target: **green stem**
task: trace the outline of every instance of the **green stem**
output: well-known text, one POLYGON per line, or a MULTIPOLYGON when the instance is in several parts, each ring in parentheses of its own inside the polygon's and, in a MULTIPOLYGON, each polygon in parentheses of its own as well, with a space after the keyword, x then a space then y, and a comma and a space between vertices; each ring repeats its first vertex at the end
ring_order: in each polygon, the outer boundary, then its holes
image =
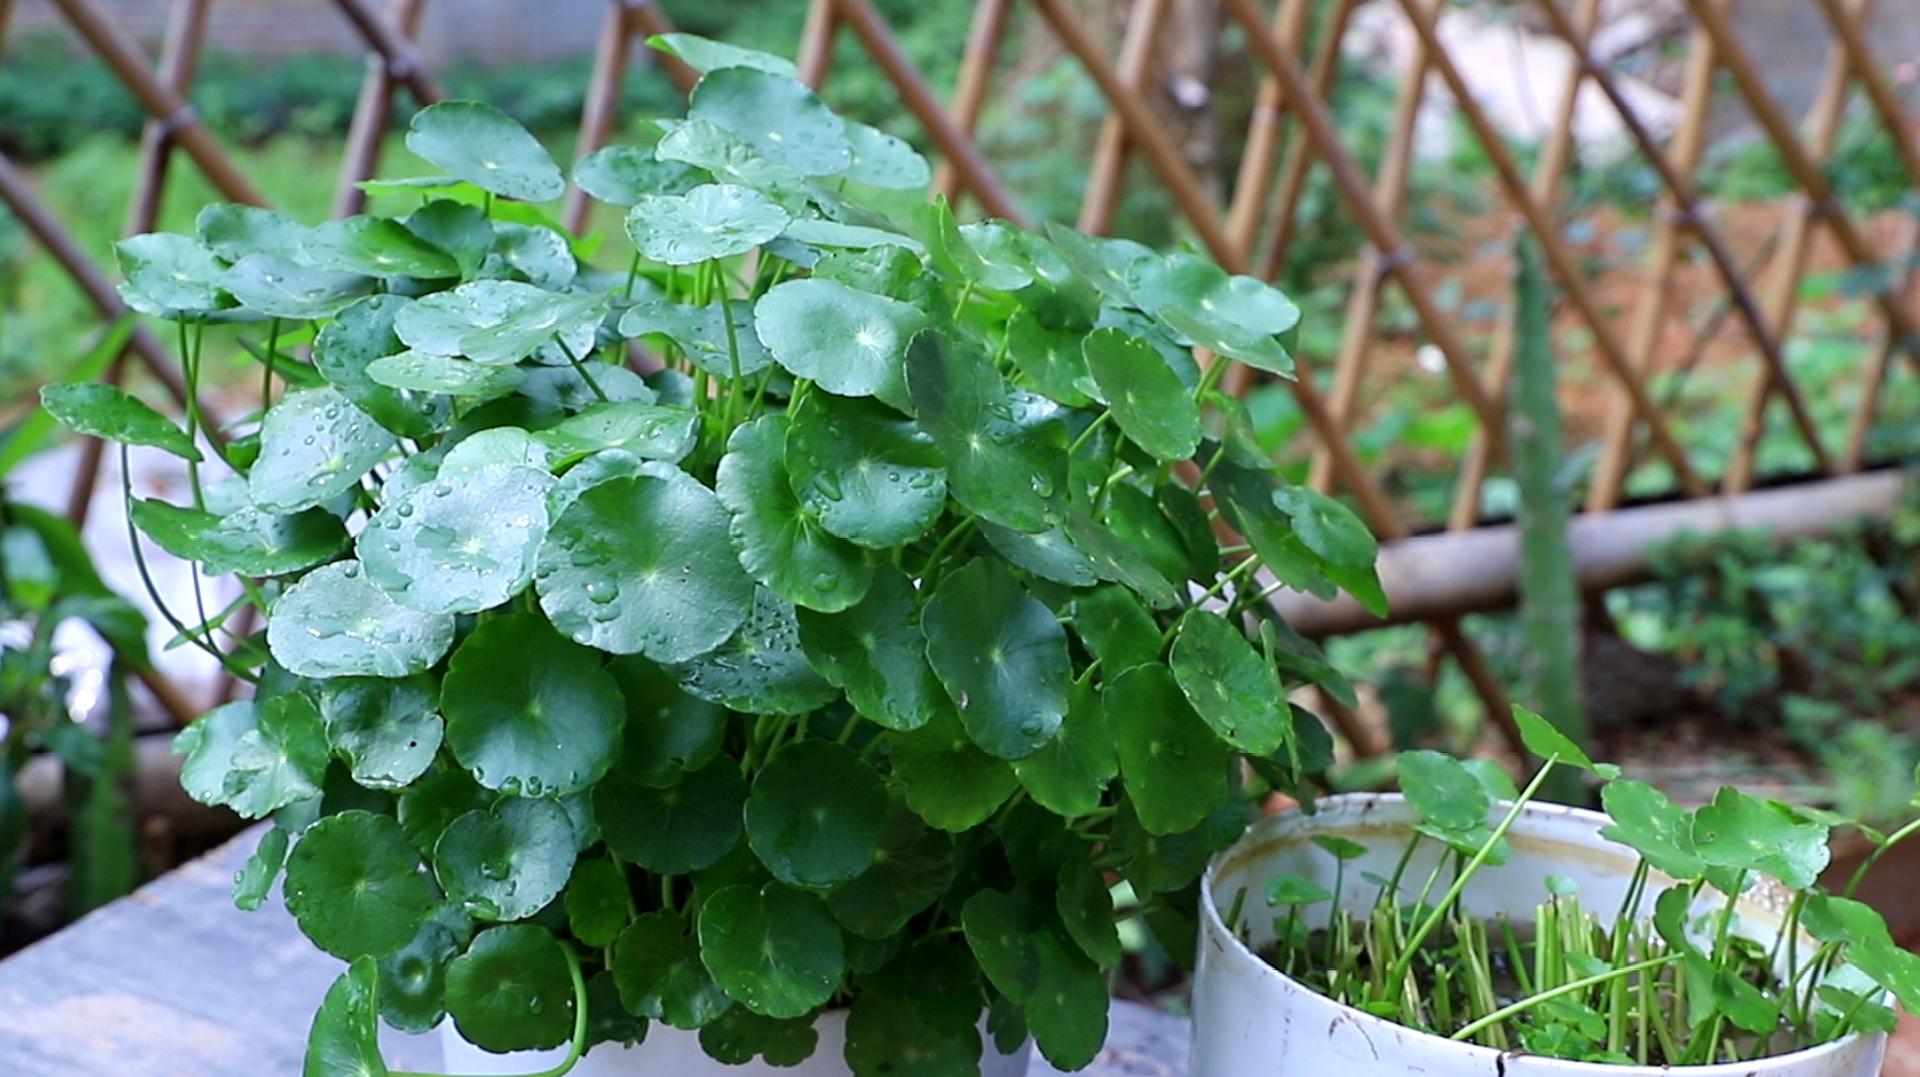
POLYGON ((976 518, 970 515, 963 519, 938 541, 930 554, 921 572, 922 586, 928 586, 930 581, 937 578, 935 570, 941 568, 945 556, 953 545, 975 525, 976 518))
POLYGON ((582 359, 578 357, 560 336, 556 335, 553 339, 600 402, 607 403, 610 399, 587 369, 582 359))
POLYGON ((1491 855, 1493 849, 1506 834, 1554 768, 1558 756, 1550 756, 1511 807, 1500 823, 1456 878, 1437 906, 1431 910, 1388 972, 1386 983, 1392 986, 1404 979, 1415 954, 1449 909, 1458 899, 1473 876, 1491 855))
POLYGON ((1070 457, 1078 451, 1111 416, 1111 411, 1101 411, 1075 439, 1068 447, 1067 454, 1070 457))
POLYGON ((1487 1028, 1554 998, 1581 991, 1631 974, 1650 971, 1679 961, 1683 955, 1675 953, 1644 961, 1595 975, 1573 980, 1500 1008, 1464 1026, 1448 1037, 1456 1041, 1466 1040, 1487 1028))
MULTIPOLYGON (((736 327, 733 319, 728 286, 721 280, 718 290, 729 353, 730 377, 727 402, 724 414, 724 426, 729 435, 734 428, 743 390, 740 355, 736 327)), ((718 263, 709 263, 715 265, 715 276, 719 276, 718 263)))
MULTIPOLYGON (((567 1056, 556 1066, 531 1074, 526 1077, 565 1077, 578 1063, 586 1052, 588 1033, 588 995, 579 958, 572 947, 563 945, 562 950, 568 962, 575 998, 576 1011, 573 1032, 567 1056)), ((389 1077, 456 1077, 448 1074, 406 1072, 394 1070, 389 1072, 389 1077)))
POLYGON ((272 317, 269 323, 268 341, 264 361, 264 368, 261 391, 261 406, 264 413, 271 405, 272 382, 275 371, 275 364, 281 321, 278 317, 272 317))
POLYGON ((1853 873, 1841 896, 1851 899, 1872 868, 1898 843, 1920 831, 1920 818, 1916 818, 1896 830, 1869 855, 1853 873))

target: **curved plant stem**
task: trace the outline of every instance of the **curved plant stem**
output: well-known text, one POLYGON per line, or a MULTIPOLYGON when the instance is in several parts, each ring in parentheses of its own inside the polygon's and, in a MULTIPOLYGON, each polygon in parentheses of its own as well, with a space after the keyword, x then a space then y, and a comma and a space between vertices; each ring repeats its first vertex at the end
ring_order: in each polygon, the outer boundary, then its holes
MULTIPOLYGON (((588 996, 580 961, 572 946, 563 946, 562 950, 568 962, 576 1004, 575 1022, 567 1056, 556 1066, 531 1074, 525 1077, 565 1077, 578 1063, 586 1051, 588 1027, 588 996)), ((458 1075, 396 1071, 389 1072, 389 1077, 458 1077, 458 1075)))
POLYGON ((1463 1026, 1448 1038, 1457 1041, 1466 1040, 1487 1028, 1551 999, 1578 992, 1597 985, 1638 972, 1650 971, 1679 961, 1684 955, 1673 953, 1591 976, 1575 979, 1493 1011, 1463 1026))
POLYGON ((1916 818, 1895 831, 1868 856, 1855 871, 1840 896, 1850 899, 1875 865, 1898 843, 1920 831, 1920 818, 1916 818))

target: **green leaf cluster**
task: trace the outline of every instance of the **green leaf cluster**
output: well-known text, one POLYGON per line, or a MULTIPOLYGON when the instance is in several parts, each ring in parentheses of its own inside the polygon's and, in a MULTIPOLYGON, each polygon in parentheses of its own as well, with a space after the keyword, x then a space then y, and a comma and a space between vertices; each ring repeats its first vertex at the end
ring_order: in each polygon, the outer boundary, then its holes
MULTIPOLYGON (((122 244, 123 294, 142 313, 179 321, 190 348, 207 321, 258 322, 265 359, 290 388, 206 462, 235 503, 138 501, 134 522, 171 553, 237 575, 266 618, 263 644, 231 656, 258 693, 206 716, 179 737, 189 792, 276 827, 244 890, 257 902, 283 861, 288 904, 314 944, 354 964, 317 1024, 313 1074, 346 1073, 370 1055, 371 1013, 405 1029, 450 1017, 469 1040, 498 1052, 635 1033, 649 1019, 697 1029, 716 1058, 793 1060, 813 1049, 806 1022, 826 1007, 851 1006, 847 1057, 858 1074, 972 1071, 982 1015, 1068 1070, 1091 1062, 1104 1037, 1107 975, 1121 959, 1110 885, 1154 896, 1150 923, 1183 951, 1194 879, 1271 786, 1310 797, 1326 734, 1282 694, 1332 673, 1311 645, 1266 619, 1265 587, 1346 588, 1377 605, 1373 537, 1342 502, 1287 484, 1223 414, 1216 383, 1233 360, 1285 375, 1296 308, 1268 284, 1123 242, 959 220, 944 202, 912 206, 928 169, 905 143, 835 115, 776 58, 677 35, 658 44, 705 71, 684 119, 658 121, 658 141, 588 156, 573 181, 621 214, 637 255, 626 267, 602 267, 540 208, 567 185, 545 148, 493 108, 453 101, 417 113, 406 145, 446 175, 383 187, 418 195, 411 212, 310 226, 247 206, 209 206, 193 235, 147 235, 122 244), (1216 538, 1213 509, 1249 542, 1216 538)), ((47 407, 78 430, 196 457, 188 433, 121 393, 61 386, 47 407)))

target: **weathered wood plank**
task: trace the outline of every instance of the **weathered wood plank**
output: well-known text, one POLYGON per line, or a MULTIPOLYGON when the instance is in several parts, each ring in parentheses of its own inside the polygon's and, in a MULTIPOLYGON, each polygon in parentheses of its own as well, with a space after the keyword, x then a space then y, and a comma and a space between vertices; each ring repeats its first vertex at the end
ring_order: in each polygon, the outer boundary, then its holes
MULTIPOLYGON (((299 1073, 310 1016, 342 964, 308 945, 278 901, 252 914, 234 908, 229 897, 233 876, 252 849, 258 834, 250 831, 201 860, 196 860, 0 964, 0 1073, 36 1077, 99 1077, 126 1073, 150 1077, 289 1077, 299 1073)), ((1086 1073, 1092 1077, 1176 1077, 1185 1070, 1186 1022, 1136 1005, 1116 1002, 1108 1050, 1086 1073)), ((405 1069, 436 1071, 441 1065, 435 1039, 394 1036, 384 1044, 390 1063, 405 1069)), ((1051 1077, 1057 1072, 1036 1059, 1032 1077, 1051 1077)))

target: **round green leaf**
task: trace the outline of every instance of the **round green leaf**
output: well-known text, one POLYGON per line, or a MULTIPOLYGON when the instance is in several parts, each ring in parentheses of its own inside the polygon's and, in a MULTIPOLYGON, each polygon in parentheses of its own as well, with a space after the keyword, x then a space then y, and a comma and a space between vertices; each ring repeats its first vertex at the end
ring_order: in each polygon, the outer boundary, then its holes
POLYGON ((1311 551, 1332 563, 1353 567, 1366 567, 1372 564, 1378 551, 1377 541, 1357 515, 1340 501, 1306 487, 1284 486, 1274 490, 1272 504, 1288 516, 1295 532, 1311 551))
POLYGON ((435 198, 403 219, 402 223, 412 233, 454 257, 463 276, 475 276, 493 246, 495 229, 484 208, 446 198, 435 198))
POLYGON ((640 653, 661 662, 681 662, 708 652, 725 642, 745 620, 754 584, 741 568, 728 535, 729 517, 714 493, 690 478, 645 474, 604 482, 585 491, 558 516, 540 553, 536 579, 541 605, 556 628, 582 643, 615 654, 640 653))
POLYGON ((690 265, 744 253, 780 235, 791 219, 787 212, 754 190, 730 184, 703 184, 682 195, 644 195, 635 203, 626 218, 626 228, 640 254, 651 260, 671 265, 690 265))
POLYGON ((682 688, 692 696, 723 704, 735 711, 751 714, 806 714, 833 700, 836 691, 808 662, 799 641, 794 608, 762 588, 756 588, 746 621, 721 647, 676 666, 682 688))
POLYGON ((694 445, 699 419, 694 409, 638 401, 610 401, 593 405, 534 435, 558 457, 577 457, 611 449, 620 449, 646 459, 677 461, 685 456, 694 445))
POLYGON ((620 863, 608 857, 596 857, 579 861, 566 888, 565 901, 569 930, 583 945, 597 949, 611 947, 630 921, 633 899, 629 881, 620 863))
POLYGON ((974 960, 964 947, 946 940, 925 939, 904 952, 876 973, 861 978, 847 1019, 845 1059, 855 1072, 897 1074, 903 1077, 970 1077, 978 1073, 984 1043, 978 1026, 982 996, 974 960))
POLYGON ((440 394, 446 391, 435 385, 394 385, 375 376, 374 365, 402 351, 403 345, 392 329, 396 315, 411 301, 396 295, 374 295, 358 301, 344 309, 320 331, 312 347, 314 365, 330 383, 377 422, 399 436, 421 438, 433 434, 446 423, 451 413, 451 403, 440 394))
POLYGON ((930 181, 930 169, 925 159, 904 140, 865 124, 843 120, 843 133, 850 147, 852 162, 842 173, 847 179, 870 186, 894 190, 922 190, 930 181))
POLYGON ((1151 664, 1133 667, 1109 681, 1105 689, 1105 709, 1115 741, 1121 775, 1142 826, 1150 834, 1170 834, 1188 830, 1200 822, 1226 794, 1229 749, 1191 709, 1167 667, 1151 664))
POLYGON ((648 46, 678 58, 697 71, 704 73, 727 67, 747 67, 790 78, 797 78, 797 69, 791 60, 761 51, 739 47, 687 33, 676 32, 654 35, 648 39, 648 46))
POLYGON ((752 146, 765 159, 807 176, 833 175, 852 164, 852 150, 843 132, 843 123, 811 90, 792 78, 747 67, 725 67, 709 72, 696 86, 689 99, 687 119, 711 123, 752 146))
POLYGON ((1024 1005, 1031 999, 1038 974, 1038 912, 1024 892, 1010 893, 992 889, 981 889, 972 894, 963 905, 961 919, 965 938, 981 969, 994 988, 1013 1002, 1024 1005))
POLYGON ((946 459, 951 490, 956 501, 987 520, 1021 531, 1042 531, 1063 517, 1060 501, 1066 484, 1066 437, 1057 407, 1047 399, 1012 388, 984 355, 937 332, 927 332, 915 337, 908 351, 908 383, 920 428, 930 434, 946 459))
POLYGON ((886 818, 887 796, 880 774, 849 749, 827 741, 799 741, 779 751, 757 774, 744 810, 748 843, 775 878, 792 886, 827 889, 855 878, 870 865, 879 847, 879 835, 886 818))
POLYGON ((1109 299, 1123 307, 1136 305, 1129 283, 1135 263, 1157 257, 1152 249, 1132 240, 1088 236, 1061 225, 1050 223, 1045 231, 1063 261, 1079 276, 1109 299))
POLYGON ((230 305, 221 289, 227 271, 211 250, 187 236, 168 233, 150 233, 127 238, 114 244, 115 257, 124 278, 117 290, 131 309, 148 316, 170 320, 187 319, 230 305))
POLYGON ((400 792, 397 805, 397 816, 409 839, 423 855, 430 856, 434 845, 450 822, 469 811, 489 806, 498 796, 476 784, 467 771, 457 766, 448 766, 431 770, 400 792))
POLYGON ((201 243, 225 260, 236 261, 250 253, 273 253, 291 257, 297 254, 310 237, 311 229, 278 212, 240 203, 214 203, 201 208, 195 219, 195 231, 201 243))
POLYGON ((775 1018, 801 1018, 831 998, 845 970, 841 932, 818 897, 772 882, 760 889, 738 884, 716 891, 701 908, 698 928, 702 960, 725 994, 756 1013, 775 1018))
POLYGON ((667 910, 640 915, 621 934, 615 944, 612 969, 623 1005, 630 1011, 682 1029, 696 1029, 709 1023, 734 1005, 715 983, 701 960, 700 946, 679 915, 667 910))
POLYGON ((701 169, 718 181, 728 182, 758 190, 792 213, 801 212, 818 192, 809 186, 805 177, 788 166, 764 157, 756 147, 712 122, 691 118, 683 122, 663 125, 666 133, 654 147, 655 155, 664 160, 680 162, 701 169))
POLYGON ((415 782, 432 763, 443 740, 443 722, 436 710, 437 703, 431 678, 417 677, 402 680, 346 677, 324 680, 314 691, 332 751, 348 762, 353 780, 370 788, 401 789, 415 782))
POLYGON ((428 920, 406 946, 378 961, 380 1016, 396 1029, 417 1033, 429 1031, 445 1017, 445 986, 447 965, 459 952, 458 941, 449 927, 437 920, 428 920))
POLYGON ((1108 525, 1095 520, 1081 506, 1073 505, 1066 512, 1065 531, 1070 541, 1089 561, 1100 578, 1121 584, 1157 608, 1169 608, 1179 600, 1180 594, 1142 551, 1122 538, 1108 525))
POLYGON ((414 114, 405 142, 411 152, 446 172, 496 195, 531 202, 545 202, 558 198, 565 190, 565 179, 544 147, 511 117, 493 106, 471 101, 438 102, 414 114))
POLYGON ((222 515, 143 498, 132 503, 131 513, 134 524, 167 552, 182 559, 197 562, 206 575, 237 574, 256 577, 287 575, 331 559, 347 546, 347 534, 338 517, 317 508, 286 516, 264 513, 247 505, 222 515))
POLYGON ((495 226, 494 253, 533 284, 542 288, 555 291, 565 290, 577 277, 580 267, 567 238, 554 228, 545 226, 504 222, 495 226))
POLYGON ((827 899, 830 911, 847 932, 870 939, 889 939, 904 931, 909 920, 937 901, 951 886, 957 873, 952 840, 945 833, 930 829, 903 804, 896 802, 888 808, 870 864, 850 881, 832 890, 827 899))
POLYGON ((1297 326, 1300 316, 1299 308, 1281 292, 1253 276, 1230 275, 1209 260, 1185 252, 1134 260, 1128 270, 1128 287, 1138 307, 1196 345, 1283 376, 1292 375, 1293 362, 1275 337, 1297 326))
POLYGON ((387 1077, 388 1071, 382 1059, 378 1042, 379 990, 376 963, 368 957, 356 960, 329 988, 313 1021, 304 1058, 304 1073, 317 1075, 356 1074, 366 1077, 387 1077))
POLYGON ((286 905, 308 938, 321 949, 346 961, 362 956, 380 957, 406 946, 435 909, 435 890, 399 824, 390 817, 355 809, 321 818, 304 832, 287 861, 285 891, 286 905))
POLYGON ((1037 1047, 1049 1063, 1065 1070, 1079 1070, 1090 1064, 1098 1055, 1106 1038, 1109 1001, 1106 978, 1098 968, 1051 933, 1038 936, 1038 976, 1031 998, 1025 1003, 1025 1015, 1037 1047))
POLYGON ((101 383, 82 382, 47 385, 39 391, 42 404, 55 419, 79 433, 122 444, 157 448, 190 461, 201 461, 202 455, 183 431, 144 403, 114 386, 101 383))
POLYGON ((882 565, 861 601, 841 613, 827 614, 805 609, 797 610, 799 638, 810 664, 835 686, 845 690, 850 703, 863 716, 889 729, 908 730, 924 725, 935 713, 951 707, 926 658, 926 638, 921 629, 914 585, 897 569, 882 565))
POLYGON ((630 338, 650 334, 662 335, 680 348, 695 366, 717 377, 732 377, 736 357, 740 376, 758 373, 772 361, 753 324, 753 305, 744 302, 714 303, 704 307, 669 303, 663 300, 649 300, 634 305, 623 314, 618 327, 622 336, 630 338), (727 330, 727 315, 731 314, 734 330, 730 337, 727 330))
POLYGON ((328 750, 325 729, 313 702, 302 694, 287 694, 273 697, 260 706, 258 726, 241 734, 234 744, 222 794, 223 802, 244 818, 259 819, 285 806, 318 797, 327 770, 328 750))
POLYGON ((290 320, 303 321, 332 316, 371 290, 375 280, 366 276, 323 269, 274 254, 254 254, 244 258, 231 267, 221 282, 239 305, 259 315, 290 320))
POLYGON ((321 678, 358 675, 396 678, 427 670, 445 654, 453 639, 454 623, 451 616, 422 613, 400 605, 386 592, 369 581, 356 560, 327 564, 305 575, 275 601, 268 617, 267 644, 276 662, 298 676, 321 678))
POLYGON ((537 552, 548 527, 546 496, 553 479, 544 471, 505 463, 484 467, 455 481, 439 480, 413 489, 381 506, 358 537, 356 548, 368 578, 405 606, 427 613, 473 613, 506 603, 531 581, 537 552))
POLYGON ((1088 334, 1078 331, 1057 329, 1044 325, 1032 311, 1021 308, 1006 324, 1007 350, 1017 369, 1035 389, 1061 404, 1071 407, 1084 407, 1100 394, 1088 367, 1083 343, 1088 334))
POLYGON ((517 280, 480 280, 426 296, 397 311, 393 331, 408 347, 439 355, 461 355, 483 364, 506 365, 519 362, 556 337, 574 357, 583 359, 593 348, 605 301, 597 296, 557 294, 517 280))
POLYGON ((788 419, 773 413, 736 428, 728 442, 728 452, 718 465, 715 493, 731 515, 730 533, 746 572, 781 599, 806 608, 834 612, 858 602, 871 582, 872 570, 861 551, 828 532, 792 491, 787 470, 788 419))
POLYGON ((1222 617, 1205 610, 1196 609, 1183 616, 1168 663, 1179 686, 1191 706, 1223 740, 1249 755, 1267 756, 1279 749, 1292 722, 1288 705, 1273 667, 1255 651, 1242 632, 1222 617))
POLYGON ((1011 764, 1014 774, 1036 803, 1062 817, 1073 818, 1097 809, 1106 788, 1119 768, 1102 699, 1089 677, 1075 683, 1070 692, 1068 710, 1056 737, 1030 755, 1011 764))
POLYGON ((1027 593, 999 562, 981 558, 946 576, 926 607, 923 624, 928 640, 927 658, 958 710, 968 732, 977 745, 1002 759, 1017 759, 1030 755, 1054 737, 1066 712, 1071 670, 1065 633, 1051 611, 1027 593))
POLYGON ((502 921, 525 919, 545 908, 565 886, 574 866, 575 836, 567 811, 551 800, 507 797, 486 810, 474 810, 454 820, 442 834, 433 851, 435 875, 450 899, 474 919, 502 921))
POLYGON ((596 200, 614 205, 631 206, 650 195, 677 195, 685 193, 701 183, 704 178, 699 171, 679 162, 661 160, 648 148, 629 146, 609 146, 596 151, 581 159, 574 167, 574 182, 596 200))
POLYGON ((1118 965, 1124 954, 1114 918, 1113 900, 1102 874, 1087 860, 1072 860, 1062 867, 1055 894, 1057 910, 1063 925, 1076 944, 1102 969, 1118 965))
POLYGON ((771 1067, 797 1066, 812 1056, 817 1046, 818 1035, 810 1018, 777 1020, 756 1014, 742 1007, 734 1007, 700 1029, 699 1039, 702 1050, 711 1058, 726 1065, 743 1065, 763 1056, 771 1067))
POLYGON ((947 709, 916 730, 890 735, 892 775, 901 782, 908 805, 930 825, 954 833, 964 832, 987 820, 1020 786, 1006 762, 984 752, 971 741, 957 718, 947 709))
POLYGON ((625 710, 616 682, 602 667, 600 656, 557 637, 537 616, 518 614, 486 620, 464 641, 449 660, 441 697, 448 747, 482 786, 516 796, 563 796, 588 787, 605 775, 617 754, 625 710))
POLYGON ((1633 848, 1656 869, 1680 882, 1700 878, 1706 867, 1694 849, 1692 815, 1655 787, 1644 782, 1623 779, 1606 783, 1601 790, 1602 803, 1612 823, 1601 831, 1602 836, 1633 848))
POLYGON ((1148 611, 1130 592, 1119 586, 1103 586, 1074 596, 1071 610, 1073 627, 1082 642, 1110 675, 1140 664, 1157 661, 1161 648, 1161 630, 1148 611))
POLYGON ((909 304, 854 289, 830 280, 812 278, 781 283, 763 295, 754 307, 755 331, 779 364, 797 377, 807 378, 835 394, 854 397, 877 396, 890 402, 901 402, 902 365, 909 340, 928 323, 924 313, 909 304))
POLYGON ((1724 786, 1712 801, 1694 813, 1693 836, 1695 852, 1708 866, 1767 873, 1791 890, 1798 891, 1812 887, 1831 859, 1828 826, 1802 820, 1782 804, 1724 786))
POLYGON ((467 951, 452 961, 446 971, 446 1007, 462 1037, 487 1051, 499 1053, 555 1047, 567 1041, 573 1028, 575 1000, 568 962, 560 943, 544 928, 528 924, 503 924, 479 933, 467 951))
POLYGON ((719 705, 686 694, 680 689, 677 677, 642 656, 623 656, 612 661, 607 668, 619 685, 628 713, 621 756, 614 773, 639 784, 662 787, 678 782, 683 772, 698 769, 719 752, 726 729, 727 714, 719 705))
POLYGON ((405 393, 426 393, 465 397, 480 401, 490 400, 510 394, 523 384, 525 372, 521 367, 489 366, 458 357, 444 356, 410 349, 374 359, 365 367, 367 379, 377 385, 405 393))
POLYGON ((889 549, 908 543, 925 532, 943 511, 947 490, 945 469, 932 441, 911 420, 877 402, 810 392, 792 413, 784 459, 790 484, 802 507, 830 533, 871 549, 889 549))
POLYGON ((395 441, 393 435, 331 387, 290 392, 266 412, 261 424, 259 456, 247 475, 252 504, 266 512, 290 513, 318 505, 354 488, 363 476, 391 450, 395 441))
POLYGON ((259 722, 259 707, 251 700, 237 700, 220 705, 182 729, 173 739, 171 748, 174 753, 185 757, 181 766, 180 785, 194 801, 209 805, 222 803, 235 745, 248 732, 257 729, 259 722))
POLYGON ((1192 457, 1202 436, 1198 406, 1155 348, 1116 329, 1099 329, 1088 335, 1083 344, 1086 362, 1118 425, 1128 438, 1158 460, 1175 461, 1192 457))
POLYGON ((1013 564, 1041 578, 1070 587, 1091 587, 1103 579, 1095 563, 1073 544, 1065 528, 1058 526, 1030 534, 982 521, 980 531, 996 551, 1013 564))
POLYGON ((300 250, 301 257, 318 268, 369 276, 390 277, 449 278, 460 276, 460 267, 451 255, 406 229, 398 220, 360 215, 327 222, 311 230, 300 250))
POLYGON ((743 828, 742 808, 748 793, 736 760, 718 757, 701 768, 685 774, 675 783, 663 787, 634 780, 618 769, 593 789, 593 803, 604 841, 613 852, 647 870, 664 875, 680 875, 706 868, 719 861, 738 841, 743 828))

